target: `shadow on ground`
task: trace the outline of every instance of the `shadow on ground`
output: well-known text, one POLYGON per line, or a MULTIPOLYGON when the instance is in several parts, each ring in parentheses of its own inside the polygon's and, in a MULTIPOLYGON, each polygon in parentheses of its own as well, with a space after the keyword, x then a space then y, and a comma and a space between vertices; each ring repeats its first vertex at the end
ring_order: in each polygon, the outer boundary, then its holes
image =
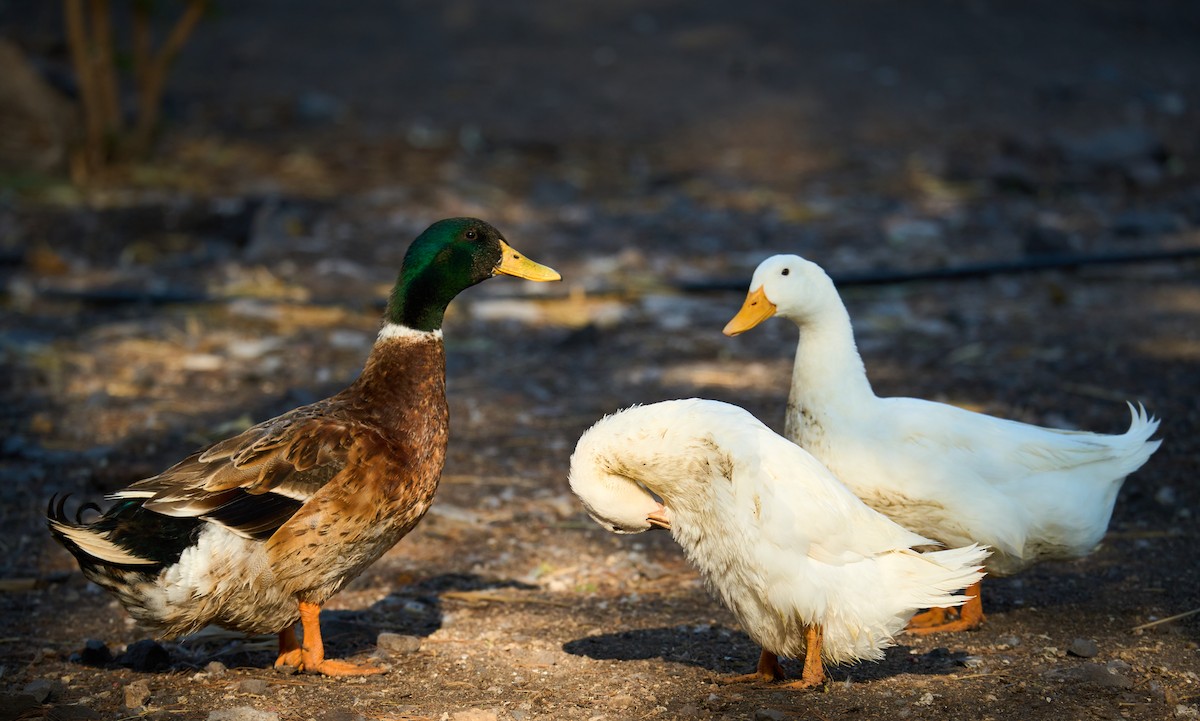
MULTIPOLYGON (((595 635, 571 641, 562 646, 565 652, 598 660, 632 661, 656 658, 706 669, 722 676, 752 672, 758 659, 759 647, 744 633, 720 626, 701 625, 642 629, 595 635)), ((878 663, 864 662, 829 668, 830 676, 837 681, 863 681, 880 679, 903 674, 940 675, 951 673, 969 663, 968 654, 943 648, 936 648, 926 653, 915 653, 904 645, 888 649, 884 659, 878 663)), ((785 668, 795 665, 784 660, 785 668)))
MULTIPOLYGON (((321 629, 327 655, 336 658, 345 658, 376 650, 380 634, 388 633, 425 638, 441 629, 444 616, 441 594, 446 592, 478 591, 509 588, 528 590, 536 587, 514 580, 488 579, 471 574, 449 573, 426 578, 399 587, 366 610, 324 610, 321 614, 321 629)), ((82 654, 76 661, 84 665, 107 667, 126 666, 138 671, 196 670, 216 660, 230 668, 270 668, 277 655, 276 635, 246 636, 211 626, 166 646, 171 659, 149 663, 139 660, 131 660, 127 653, 119 656, 82 654)), ((140 647, 154 644, 149 638, 130 645, 140 647)))

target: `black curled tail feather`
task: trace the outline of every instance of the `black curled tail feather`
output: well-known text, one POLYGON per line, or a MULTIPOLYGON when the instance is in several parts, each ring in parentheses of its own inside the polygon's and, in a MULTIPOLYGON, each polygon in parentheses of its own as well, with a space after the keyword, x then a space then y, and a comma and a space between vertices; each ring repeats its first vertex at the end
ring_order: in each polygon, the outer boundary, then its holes
POLYGON ((65 508, 68 494, 59 498, 56 494, 48 503, 46 518, 51 535, 76 557, 82 570, 91 578, 93 572, 101 572, 105 567, 153 574, 177 561, 184 550, 194 542, 203 522, 198 519, 168 517, 143 509, 141 499, 119 501, 91 522, 84 522, 83 514, 88 511, 101 511, 95 503, 83 503, 76 512, 74 520, 68 517, 65 508))

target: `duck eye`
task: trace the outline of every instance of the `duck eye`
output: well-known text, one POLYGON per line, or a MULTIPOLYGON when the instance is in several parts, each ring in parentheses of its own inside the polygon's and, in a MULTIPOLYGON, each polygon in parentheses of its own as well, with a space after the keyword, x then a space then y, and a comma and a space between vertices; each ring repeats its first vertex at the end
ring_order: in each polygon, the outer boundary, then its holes
POLYGON ((476 230, 472 229, 468 229, 465 234, 465 237, 469 240, 474 240, 477 238, 477 234, 476 230))
POLYGON ((785 268, 781 271, 781 275, 786 276, 790 274, 790 270, 789 268, 785 268))

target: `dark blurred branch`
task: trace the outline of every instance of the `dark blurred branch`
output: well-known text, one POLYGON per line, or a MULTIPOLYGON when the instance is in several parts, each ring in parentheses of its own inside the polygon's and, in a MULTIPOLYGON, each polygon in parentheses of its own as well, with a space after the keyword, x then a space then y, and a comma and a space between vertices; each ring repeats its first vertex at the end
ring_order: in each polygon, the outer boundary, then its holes
POLYGON ((138 120, 134 135, 135 150, 140 153, 146 152, 157 129, 161 112, 161 101, 170 67, 203 16, 207 8, 208 0, 188 0, 186 8, 156 53, 150 50, 148 4, 144 2, 134 3, 135 27, 142 26, 135 33, 135 59, 143 63, 135 68, 138 96, 138 120))
POLYGON ((85 130, 80 164, 76 169, 76 179, 82 181, 93 180, 109 168, 122 151, 142 157, 148 152, 160 121, 162 100, 170 67, 206 12, 210 0, 187 0, 182 13, 158 49, 154 50, 151 36, 153 2, 149 0, 132 0, 131 34, 134 82, 137 100, 137 115, 133 130, 126 128, 121 108, 119 75, 116 66, 111 0, 64 0, 64 21, 67 40, 79 87, 81 113, 85 130))
MULTIPOLYGON (((1132 253, 1061 256, 1040 256, 1013 261, 965 265, 956 267, 906 271, 885 271, 836 274, 832 276, 837 286, 884 285, 923 281, 959 280, 1053 269, 1071 269, 1095 265, 1112 265, 1200 258, 1200 248, 1132 253)), ((37 293, 41 298, 80 302, 96 306, 108 306, 138 304, 153 306, 180 303, 213 303, 240 300, 235 296, 211 296, 202 291, 178 290, 148 290, 124 288, 100 288, 82 291, 44 288, 37 293)), ((683 292, 746 292, 748 280, 689 281, 670 283, 670 287, 683 292)), ((549 296, 539 294, 526 296, 519 295, 506 297, 524 297, 549 301, 549 296)), ((310 301, 305 305, 322 306, 338 306, 344 304, 310 301)), ((381 309, 384 303, 381 299, 375 304, 381 309)))
POLYGON ((115 51, 111 18, 110 0, 90 0, 91 20, 91 42, 90 46, 98 104, 97 109, 107 142, 115 140, 121 129, 122 123, 120 99, 115 61, 115 51))
MULTIPOLYGON (((940 268, 892 271, 888 270, 853 272, 830 274, 837 286, 885 285, 924 281, 961 280, 1032 272, 1055 269, 1075 269, 1088 266, 1128 264, 1200 258, 1200 248, 1104 254, 1032 256, 1012 261, 989 262, 940 268)), ((690 292, 747 291, 749 279, 727 280, 726 279, 681 282, 675 286, 680 290, 690 292)))
POLYGON ((93 58, 94 53, 85 17, 84 0, 64 0, 64 21, 68 44, 79 90, 81 111, 84 127, 83 166, 80 170, 80 174, 87 175, 106 165, 104 124, 99 93, 99 83, 93 58))

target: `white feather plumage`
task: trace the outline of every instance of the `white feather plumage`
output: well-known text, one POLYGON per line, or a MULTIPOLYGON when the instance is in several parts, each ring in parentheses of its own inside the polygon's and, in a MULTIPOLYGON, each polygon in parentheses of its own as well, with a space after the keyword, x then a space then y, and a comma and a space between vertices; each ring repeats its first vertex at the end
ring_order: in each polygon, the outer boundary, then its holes
POLYGON ((616 532, 639 532, 650 528, 646 515, 661 507, 648 491, 661 498, 674 536, 711 588, 737 616, 749 635, 769 652, 792 657, 805 654, 804 626, 818 625, 823 629, 822 658, 833 663, 879 658, 918 607, 956 605, 967 598, 953 593, 978 580, 986 551, 978 546, 920 553, 912 548, 934 544, 868 508, 806 451, 776 434, 742 408, 715 401, 688 399, 633 407, 600 420, 580 438, 571 460, 570 485, 598 524, 616 532))
MULTIPOLYGON (((907 528, 951 546, 977 542, 993 548, 987 564, 989 573, 1006 576, 1042 559, 1079 557, 1091 551, 1104 535, 1123 478, 1143 464, 1161 443, 1149 440, 1160 423, 1130 403, 1132 422, 1126 434, 1110 435, 1050 429, 984 415, 945 404, 910 398, 881 398, 874 395, 856 347, 850 317, 831 279, 818 265, 794 255, 778 255, 761 262, 750 283, 751 299, 758 290, 777 316, 793 320, 801 330, 790 392, 785 435, 812 453, 865 502, 907 528)), ((726 332, 742 332, 771 314, 760 307, 754 310, 757 319, 739 330, 732 320, 726 332)))

